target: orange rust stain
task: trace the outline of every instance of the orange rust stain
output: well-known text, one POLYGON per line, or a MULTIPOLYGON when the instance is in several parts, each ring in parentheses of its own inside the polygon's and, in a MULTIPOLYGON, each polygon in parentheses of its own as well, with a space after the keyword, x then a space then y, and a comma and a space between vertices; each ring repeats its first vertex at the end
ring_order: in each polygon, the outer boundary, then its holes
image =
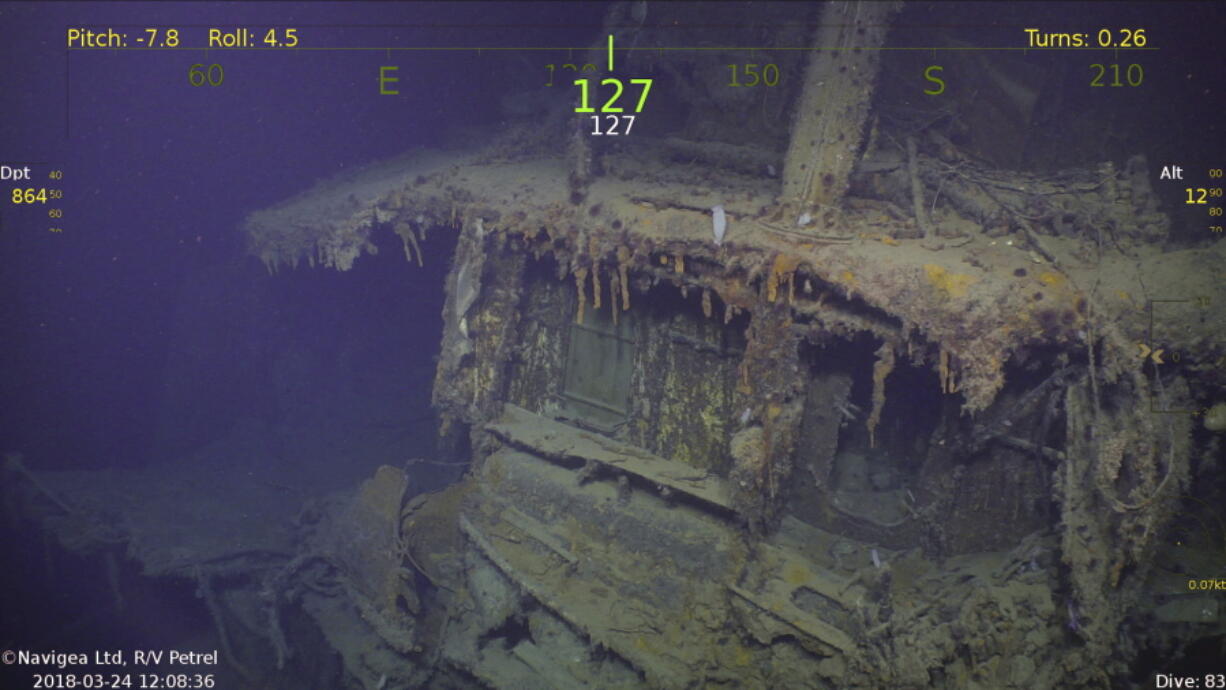
POLYGON ((970 290, 970 286, 979 280, 973 276, 949 272, 944 267, 934 264, 925 264, 924 268, 928 281, 934 288, 950 297, 958 298, 965 297, 970 290))
POLYGON ((1064 276, 1060 274, 1052 272, 1043 272, 1038 277, 1039 280, 1046 285, 1055 286, 1063 284, 1066 280, 1064 276))
POLYGON ((767 284, 768 300, 772 303, 776 301, 779 287, 786 281, 789 286, 789 298, 794 290, 794 275, 800 263, 800 257, 788 255, 780 253, 775 257, 767 284))

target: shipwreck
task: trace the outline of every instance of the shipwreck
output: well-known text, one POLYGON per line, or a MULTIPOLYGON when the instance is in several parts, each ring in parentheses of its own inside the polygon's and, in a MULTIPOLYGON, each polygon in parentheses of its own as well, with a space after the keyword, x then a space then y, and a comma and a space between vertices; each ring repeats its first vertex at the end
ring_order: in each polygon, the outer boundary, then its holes
MULTIPOLYGON (((1221 655, 1226 626, 1216 585, 1226 574, 1221 433, 1226 424, 1224 244, 1176 225, 1155 164, 1108 131, 1072 150, 1037 133, 1072 110, 1053 103, 1043 67, 1006 54, 958 53, 947 69, 975 75, 945 99, 921 100, 923 57, 889 48, 911 9, 888 3, 829 2, 806 9, 808 23, 762 37, 781 49, 755 57, 787 77, 767 89, 727 87, 729 55, 651 50, 682 38, 659 29, 692 7, 652 4, 650 23, 635 19, 638 3, 613 6, 608 26, 640 26, 621 71, 657 80, 631 135, 593 137, 591 119, 571 109, 510 120, 491 141, 457 150, 411 152, 333 180, 250 216, 243 228, 250 252, 273 274, 295 270, 359 271, 378 237, 398 236, 409 265, 446 261, 444 324, 432 389, 443 461, 464 466, 463 479, 435 493, 414 490, 414 465, 384 468, 344 501, 317 507, 271 549, 216 547, 186 561, 176 552, 142 551, 151 572, 196 580, 224 637, 223 657, 264 683, 313 650, 336 656, 347 687, 813 687, 1116 687, 1158 657, 1221 655)), ((113 550, 131 535, 85 516, 81 482, 15 481, 31 512, 73 549, 113 550)), ((722 5, 724 26, 768 24, 779 7, 722 5)), ((603 67, 603 43, 585 61, 603 67)), ((13 455, 9 469, 33 477, 13 455)))

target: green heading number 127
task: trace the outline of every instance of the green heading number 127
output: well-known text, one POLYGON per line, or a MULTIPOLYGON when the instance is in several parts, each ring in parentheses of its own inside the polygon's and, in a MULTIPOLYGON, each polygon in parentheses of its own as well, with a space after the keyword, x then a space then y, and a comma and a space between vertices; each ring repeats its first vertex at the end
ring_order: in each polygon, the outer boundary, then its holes
MULTIPOLYGON (((601 87, 611 85, 616 89, 600 109, 601 113, 621 113, 625 110, 615 104, 622 95, 624 90, 622 80, 615 78, 607 78, 600 81, 601 87)), ((589 79, 579 79, 572 82, 581 89, 580 105, 575 107, 574 112, 579 113, 591 113, 597 111, 590 106, 589 93, 589 79)), ((634 109, 634 113, 641 113, 652 84, 652 79, 630 79, 630 83, 641 87, 640 95, 634 109)))

